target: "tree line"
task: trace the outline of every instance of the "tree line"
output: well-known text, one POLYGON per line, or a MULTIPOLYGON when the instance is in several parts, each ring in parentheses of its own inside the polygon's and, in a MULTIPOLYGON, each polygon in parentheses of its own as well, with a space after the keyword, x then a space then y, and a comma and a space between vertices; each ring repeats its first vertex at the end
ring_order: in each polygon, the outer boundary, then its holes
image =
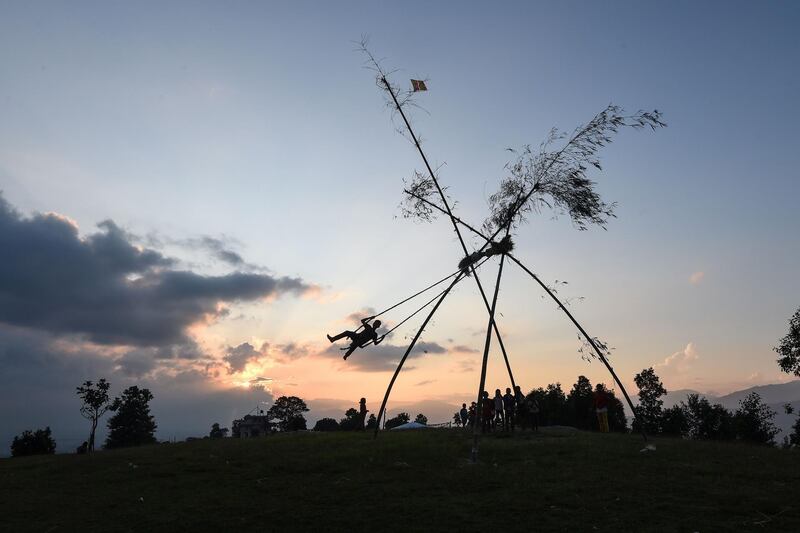
MULTIPOLYGON (((684 402, 664 409, 662 399, 668 392, 651 366, 634 376, 639 398, 632 429, 637 431, 640 419, 646 432, 653 435, 676 436, 689 439, 734 440, 775 446, 775 437, 779 432, 774 423, 776 412, 763 402, 758 394, 753 392, 740 401, 737 409, 730 410, 697 394, 689 394, 684 402)), ((154 397, 148 389, 130 386, 112 400, 109 393, 111 384, 104 377, 96 382, 86 381, 75 389, 81 402, 80 413, 91 424, 88 439, 77 449, 78 453, 89 453, 95 449, 95 433, 101 419, 109 410, 115 414, 106 422, 109 432, 103 447, 109 449, 156 443, 156 423, 149 406, 154 397)), ((539 406, 539 422, 543 425, 567 425, 587 430, 598 430, 598 422, 593 410, 593 389, 588 378, 580 376, 566 395, 558 382, 532 390, 527 396, 539 406)), ((304 414, 309 411, 305 401, 295 396, 280 396, 263 417, 269 431, 291 431, 304 430, 308 427, 304 414)), ((789 320, 789 330, 774 349, 779 354, 778 365, 782 371, 800 377, 800 307, 789 320)), ((55 453, 56 447, 50 427, 44 429, 28 430, 13 438, 11 446, 12 457, 55 453)), ((319 431, 374 429, 378 423, 373 413, 367 420, 358 409, 349 408, 341 420, 326 418, 318 420, 313 429, 319 431)), ((599 383, 596 389, 607 394, 609 430, 621 432, 629 431, 623 405, 613 392, 599 383)), ((800 415, 783 441, 783 446, 800 446, 800 415)), ((403 412, 385 422, 384 427, 388 429, 410 422, 410 414, 403 412)), ((225 438, 229 431, 214 423, 209 438, 225 438)), ((233 421, 231 435, 237 437, 244 418, 233 421)), ((427 425, 427 417, 420 413, 414 421, 427 425)), ((793 408, 788 403, 784 408, 787 414, 793 414, 793 408)), ((454 419, 458 425, 461 420, 457 412, 454 419)))
MULTIPOLYGON (((89 453, 95 450, 95 433, 101 418, 109 411, 115 413, 107 422, 108 434, 102 448, 111 449, 156 443, 155 433, 157 425, 150 411, 150 402, 154 397, 148 389, 131 386, 122 391, 120 395, 112 399, 109 393, 111 385, 106 379, 102 378, 95 382, 87 381, 76 388, 77 397, 81 400, 80 414, 90 422, 89 437, 75 450, 80 454, 89 453)), ((55 453, 56 447, 50 428, 34 430, 27 430, 13 439, 11 446, 12 457, 55 453)))

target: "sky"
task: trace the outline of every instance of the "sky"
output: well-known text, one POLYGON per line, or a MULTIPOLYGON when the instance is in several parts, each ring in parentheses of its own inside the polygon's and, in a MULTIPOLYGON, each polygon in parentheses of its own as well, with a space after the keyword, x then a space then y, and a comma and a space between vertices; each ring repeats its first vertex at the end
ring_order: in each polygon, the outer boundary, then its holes
MULTIPOLYGON (((653 365, 669 390, 688 388, 716 394, 791 379, 778 371, 773 350, 800 302, 797 150, 800 83, 800 7, 791 2, 510 2, 506 4, 427 2, 272 3, 242 2, 5 2, 0 5, 0 242, 5 250, 0 273, 0 444, 23 430, 50 424, 61 447, 78 446, 87 431, 73 390, 83 381, 107 377, 116 395, 132 383, 151 388, 160 439, 204 434, 214 421, 224 425, 280 395, 300 395, 312 407, 308 418, 339 417, 363 395, 375 413, 393 370, 420 321, 411 320, 378 347, 358 351, 345 363, 324 336, 352 327, 371 310, 385 308, 455 270, 462 251, 446 218, 426 224, 401 217, 402 182, 424 168, 413 146, 402 136, 354 42, 369 34, 371 48, 404 88, 412 77, 429 80, 411 120, 462 218, 480 224, 514 147, 538 146, 553 127, 569 132, 609 105, 660 110, 669 127, 655 131, 622 131, 600 154, 603 170, 590 173, 605 202, 617 202, 616 217, 603 229, 576 230, 567 217, 543 211, 516 232, 516 255, 549 284, 566 280, 558 289, 587 331, 612 345, 612 364, 628 387, 638 371, 653 365)), ((487 316, 473 281, 458 284, 422 336, 424 351, 413 352, 389 400, 389 413, 422 408, 436 423, 476 396, 487 316)), ((612 384, 601 363, 581 360, 576 330, 523 272, 509 265, 499 295, 499 322, 517 382, 526 390, 558 381, 568 390, 579 374, 612 384)), ((501 357, 493 345, 487 382, 490 389, 509 385, 501 357)), ((394 325, 416 306, 412 303, 380 318, 394 325)), ((497 265, 489 262, 480 274, 488 287, 497 265)))

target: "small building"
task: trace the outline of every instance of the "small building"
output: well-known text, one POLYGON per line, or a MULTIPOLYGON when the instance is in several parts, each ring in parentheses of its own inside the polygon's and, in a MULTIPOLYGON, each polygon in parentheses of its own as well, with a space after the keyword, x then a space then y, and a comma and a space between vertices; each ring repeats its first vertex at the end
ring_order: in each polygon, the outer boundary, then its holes
POLYGON ((247 438, 262 437, 268 435, 271 431, 272 425, 270 422, 268 417, 264 415, 252 415, 248 414, 241 419, 234 421, 233 425, 240 438, 247 438))

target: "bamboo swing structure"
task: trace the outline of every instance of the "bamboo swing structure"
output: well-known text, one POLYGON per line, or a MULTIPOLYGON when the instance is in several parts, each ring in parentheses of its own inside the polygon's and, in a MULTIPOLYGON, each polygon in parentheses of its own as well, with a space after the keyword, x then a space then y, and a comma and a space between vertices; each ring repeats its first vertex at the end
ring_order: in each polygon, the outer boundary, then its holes
MULTIPOLYGON (((529 200, 548 186, 542 181, 537 181, 527 190, 520 186, 509 203, 503 204, 499 215, 495 215, 494 231, 489 234, 477 229, 454 214, 447 196, 432 168, 404 109, 408 99, 401 101, 396 88, 389 82, 388 74, 362 43, 360 49, 366 56, 370 68, 376 72, 378 86, 388 94, 387 103, 399 116, 427 171, 422 177, 435 189, 434 200, 409 188, 404 188, 404 194, 430 213, 440 213, 448 218, 457 237, 464 256, 458 270, 407 298, 368 318, 372 319, 390 311, 452 278, 449 285, 382 336, 381 340, 421 311, 434 304, 420 325, 400 360, 390 380, 377 415, 378 422, 384 414, 393 387, 407 359, 425 329, 453 288, 467 276, 474 279, 488 316, 476 405, 476 418, 473 430, 471 461, 477 462, 482 412, 483 396, 492 337, 496 338, 502 354, 512 387, 516 392, 516 385, 507 351, 496 320, 497 301, 506 259, 528 274, 550 297, 576 328, 612 376, 631 410, 643 437, 647 441, 644 425, 624 386, 608 360, 605 345, 590 335, 552 290, 538 276, 511 253, 513 245, 509 239, 515 222, 524 220, 524 212, 530 209, 529 200), (491 300, 487 296, 477 270, 495 255, 499 255, 499 262, 491 300), (470 253, 461 230, 470 232, 485 242, 477 251, 470 253), (502 232, 504 236, 501 241, 495 241, 502 232)), ((555 154, 543 168, 541 176, 546 176, 555 165, 557 170, 571 157, 581 166, 570 177, 576 185, 574 190, 565 189, 550 193, 556 201, 566 202, 574 221, 582 230, 583 219, 602 225, 602 215, 612 216, 610 208, 601 203, 595 192, 578 189, 592 183, 587 180, 581 181, 586 166, 567 149, 579 148, 578 154, 600 169, 599 162, 590 158, 598 147, 611 141, 606 132, 597 126, 597 117, 575 134, 560 151, 555 154), (582 145, 587 132, 595 134, 591 127, 600 132, 599 137, 588 139, 590 144, 582 145), (576 208, 557 195, 578 197, 576 208), (590 209, 578 204, 581 199, 593 203, 590 209), (573 208, 580 212, 573 216, 573 208), (591 209, 600 209, 599 215, 591 209)), ((612 133, 620 126, 649 127, 665 127, 658 112, 649 113, 639 112, 626 123, 623 116, 602 114, 619 109, 610 107, 599 116, 608 123, 599 123, 612 133)), ((380 427, 378 423, 373 434, 376 438, 380 427)), ((564 187, 556 182, 555 187, 564 187)))

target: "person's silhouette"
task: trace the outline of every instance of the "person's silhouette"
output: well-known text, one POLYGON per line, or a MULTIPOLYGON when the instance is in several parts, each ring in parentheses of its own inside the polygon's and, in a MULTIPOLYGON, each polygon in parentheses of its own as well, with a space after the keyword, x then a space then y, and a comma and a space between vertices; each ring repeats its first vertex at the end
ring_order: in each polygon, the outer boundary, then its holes
POLYGON ((351 343, 343 357, 345 361, 353 352, 357 348, 364 348, 370 341, 377 345, 383 340, 383 337, 378 337, 377 333, 377 329, 381 324, 381 320, 375 320, 374 324, 369 324, 370 318, 360 319, 364 329, 361 331, 353 331, 347 330, 334 336, 326 335, 329 341, 332 343, 343 338, 349 338, 351 343))

